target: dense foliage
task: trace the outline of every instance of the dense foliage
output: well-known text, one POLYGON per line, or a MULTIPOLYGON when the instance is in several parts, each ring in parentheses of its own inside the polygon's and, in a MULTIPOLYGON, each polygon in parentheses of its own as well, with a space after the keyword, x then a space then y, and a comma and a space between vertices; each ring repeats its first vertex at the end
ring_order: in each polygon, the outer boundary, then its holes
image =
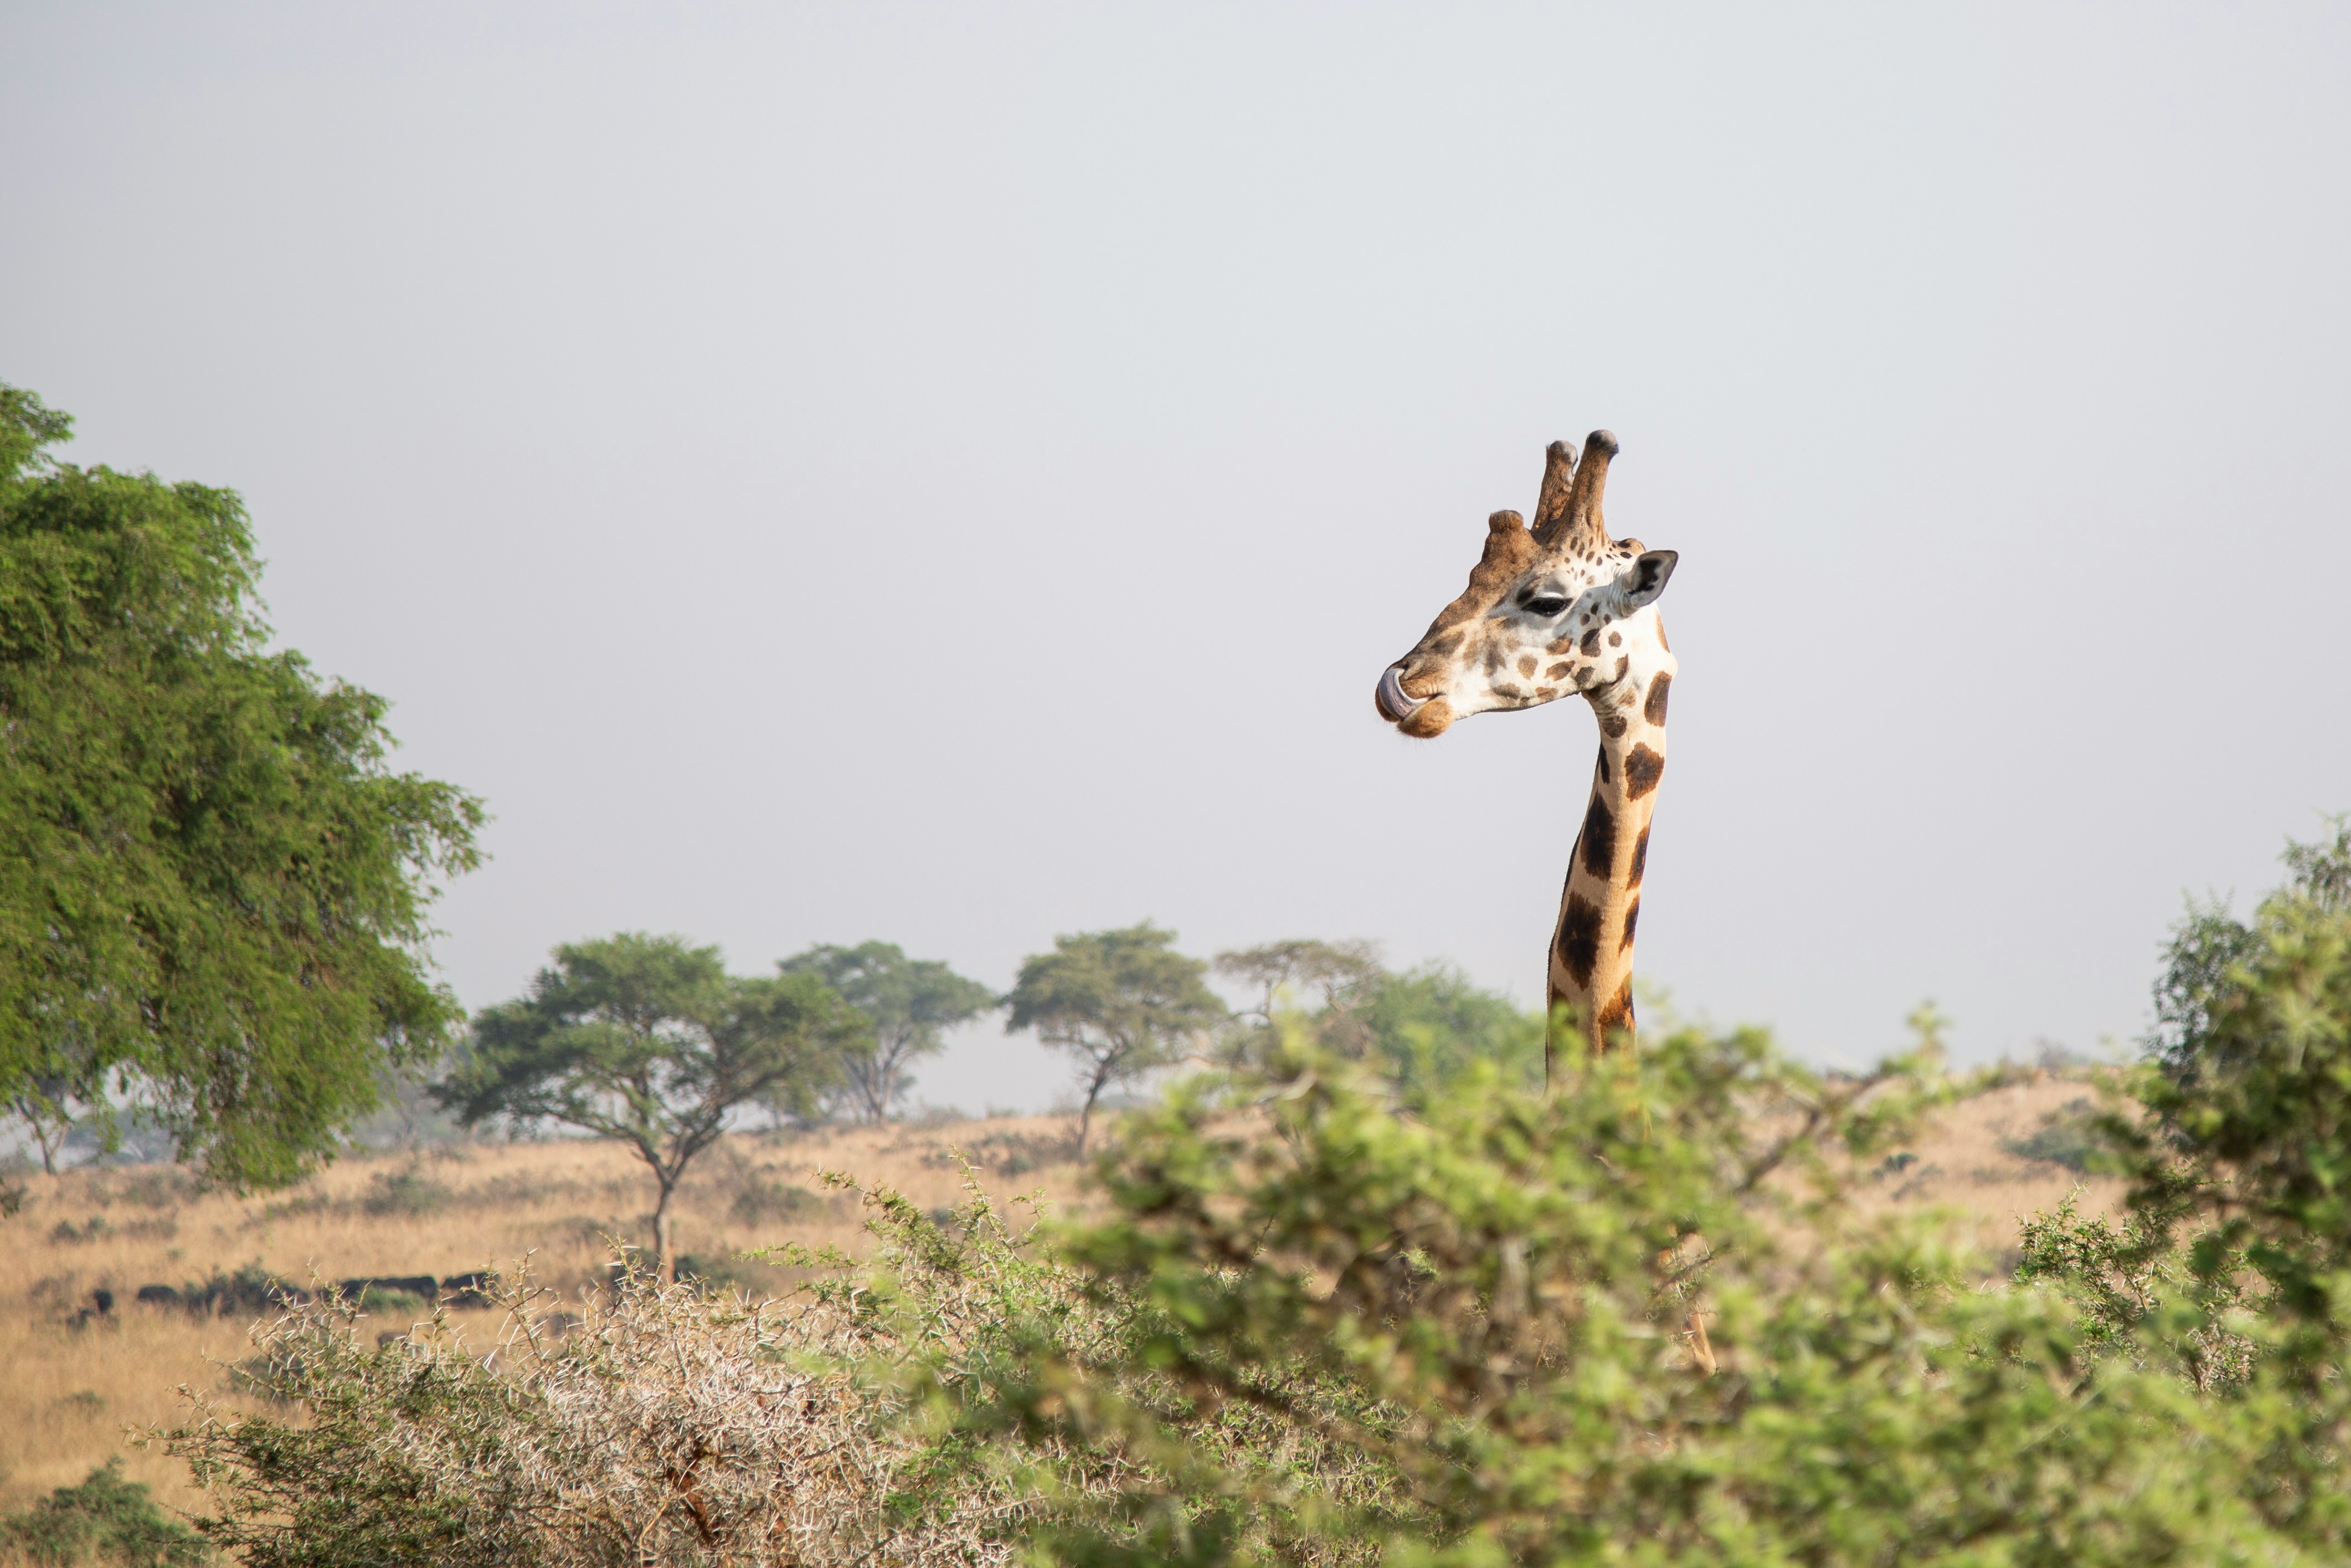
POLYGON ((2132 1179, 2128 1217, 2120 1228, 2103 1228, 2064 1214, 2028 1226, 2028 1269, 2066 1267, 2091 1285, 2099 1313, 2122 1332, 2159 1334, 2204 1383, 2237 1383, 2254 1364, 2302 1377, 2314 1400, 2304 1411, 2314 1452, 2332 1454, 2335 1386, 2351 1312, 2351 822, 2336 818, 2325 840, 2288 845, 2289 879, 2241 923, 2218 905, 2197 905, 2175 931, 2156 990, 2158 1022, 2147 1059, 2127 1076, 2126 1092, 2099 1122, 2112 1165, 2132 1179))
POLYGON ((269 651, 254 594, 259 570, 242 503, 232 491, 55 462, 45 450, 68 437, 70 423, 29 393, 0 386, 0 1099, 49 1135, 78 1106, 103 1117, 125 1094, 145 1101, 214 1176, 237 1183, 281 1184, 332 1148, 339 1132, 374 1105, 386 1072, 437 1057, 460 1016, 449 994, 431 982, 420 952, 433 877, 474 866, 480 803, 454 787, 388 769, 384 701, 359 688, 319 680, 297 653, 269 651))
POLYGON ((664 1281, 674 1278, 675 1260, 670 1209, 678 1184, 693 1161, 725 1133, 730 1116, 747 1105, 805 1105, 839 1077, 843 1058, 870 1050, 869 1024, 812 973, 788 973, 769 979, 728 976, 716 947, 691 946, 680 937, 626 934, 559 947, 523 998, 485 1009, 475 1021, 470 1051, 434 1092, 468 1125, 496 1118, 517 1124, 552 1121, 624 1144, 654 1178, 656 1270, 664 1281))
POLYGON ((1950 1243, 1931 1214, 1863 1220, 1847 1190, 1917 1116, 1973 1087, 1945 1076, 1931 1043, 1859 1079, 1805 1071, 1754 1034, 1673 1033, 1635 1054, 1565 1052, 1551 1093, 1528 1087, 1523 1063, 1469 1060, 1414 1082, 1326 1049, 1296 1019, 1251 1068, 1186 1080, 1096 1157, 1102 1202, 1086 1221, 1018 1232, 977 1199, 945 1226, 873 1193, 874 1260, 789 1256, 818 1274, 801 1305, 763 1309, 630 1284, 543 1370, 500 1375, 428 1334, 380 1346, 323 1312, 288 1321, 268 1337, 300 1417, 216 1418, 178 1435, 224 1505, 210 1530, 258 1563, 383 1562, 397 1541, 452 1542, 450 1561, 692 1563, 1501 1563, 2112 1565, 2334 1563, 2351 1553, 2351 1393, 2344 1384, 2351 1239, 2336 1175, 2351 1058, 2351 841, 2298 848, 2294 880, 2230 933, 2199 910, 2179 933, 2162 993, 2186 999, 2146 1071, 2117 1082, 2103 1156, 2131 1173, 2128 1205, 2111 1221, 2064 1208, 2032 1221, 2013 1278, 1950 1243))

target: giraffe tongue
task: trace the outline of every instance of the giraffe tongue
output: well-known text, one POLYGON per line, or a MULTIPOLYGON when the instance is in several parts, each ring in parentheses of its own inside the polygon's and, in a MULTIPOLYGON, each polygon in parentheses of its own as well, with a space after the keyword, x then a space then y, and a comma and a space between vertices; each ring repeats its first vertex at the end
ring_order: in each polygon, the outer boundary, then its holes
POLYGON ((1392 666, 1383 673, 1377 689, 1377 701, 1382 712, 1394 722, 1402 722, 1419 707, 1424 699, 1412 699, 1402 689, 1397 667, 1392 666))

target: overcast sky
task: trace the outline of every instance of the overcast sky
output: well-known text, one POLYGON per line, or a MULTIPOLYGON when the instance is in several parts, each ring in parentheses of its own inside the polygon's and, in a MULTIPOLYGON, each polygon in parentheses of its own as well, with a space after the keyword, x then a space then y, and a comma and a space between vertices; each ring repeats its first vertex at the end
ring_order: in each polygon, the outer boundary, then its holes
MULTIPOLYGON (((999 986, 1058 933, 1156 918, 1197 953, 1291 935, 1374 937, 1398 964, 1442 957, 1531 1004, 1596 738, 1582 703, 1480 718, 1424 745, 1373 716, 1373 683, 1461 586, 1492 508, 1531 510, 1545 442, 1614 428, 1610 524, 1681 559, 1662 608, 1681 664, 1642 919, 1641 967, 1696 1015, 1765 1022, 1814 1060, 1865 1061, 1931 996, 1969 1060, 2137 1033, 2159 945, 2186 893, 2266 888, 2283 840, 2351 805, 2351 11, 2338 5, 1910 7, 84 5, 0 6, 0 374, 79 419, 68 457, 235 486, 255 516, 273 624, 322 669, 388 696, 403 764, 484 795, 492 859, 440 905, 438 961, 469 1006, 517 993, 555 942, 630 927, 690 934, 750 972, 811 942, 887 938, 999 986)), ((1041 1106, 1063 1092, 1061 1067, 990 1024, 924 1073, 934 1103, 1041 1106)))

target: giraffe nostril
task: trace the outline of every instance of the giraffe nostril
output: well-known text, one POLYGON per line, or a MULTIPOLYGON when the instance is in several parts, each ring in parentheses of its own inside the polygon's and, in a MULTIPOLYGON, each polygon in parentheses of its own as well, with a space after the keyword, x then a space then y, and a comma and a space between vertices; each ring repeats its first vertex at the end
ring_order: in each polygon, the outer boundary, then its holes
POLYGON ((1378 685, 1376 697, 1377 705, 1382 715, 1392 722, 1401 723, 1411 716, 1426 699, 1417 699, 1408 696, 1401 687, 1400 666, 1390 666, 1383 674, 1378 685))

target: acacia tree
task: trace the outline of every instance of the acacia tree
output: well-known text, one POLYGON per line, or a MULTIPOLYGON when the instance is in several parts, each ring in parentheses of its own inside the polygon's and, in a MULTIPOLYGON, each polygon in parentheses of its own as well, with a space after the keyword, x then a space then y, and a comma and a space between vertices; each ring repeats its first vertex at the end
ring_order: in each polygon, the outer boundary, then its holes
POLYGON ((525 998, 484 1009, 475 1020, 472 1054, 434 1092, 468 1126, 494 1117, 519 1124, 551 1120, 622 1143, 648 1166, 657 1186, 653 1220, 656 1272, 664 1283, 675 1279, 671 1200, 690 1162, 721 1136, 730 1113, 745 1104, 808 1103, 838 1074, 841 1058, 867 1046, 866 1023, 812 973, 747 980, 726 975, 716 946, 691 946, 681 937, 626 934, 559 947, 525 998))
POLYGON ((384 701, 360 689, 317 678, 298 653, 269 651, 256 594, 259 569, 244 506, 233 491, 56 462, 47 450, 68 437, 71 423, 31 393, 0 385, 0 1103, 39 1120, 78 1103, 97 1113, 102 1139, 117 1102, 141 1099, 210 1176, 238 1186, 283 1184, 332 1152, 342 1131, 374 1106, 388 1076, 438 1058, 464 1019, 453 996, 432 981, 422 948, 437 877, 475 866, 481 802, 450 785, 390 770, 384 701))
POLYGON ((1348 1015, 1378 984, 1384 975, 1374 944, 1361 940, 1330 943, 1313 939, 1290 939, 1218 954, 1213 962, 1217 974, 1248 986, 1255 995, 1255 1001, 1230 1019, 1227 1055, 1236 1068, 1261 1059, 1276 1039, 1277 1009, 1301 1006, 1301 991, 1319 994, 1322 1004, 1317 1025, 1329 1025, 1324 1033, 1343 1032, 1348 1015))
POLYGON ((1094 1106, 1103 1091, 1175 1060, 1177 1049, 1222 1023, 1229 1015, 1205 983, 1206 963, 1174 951, 1175 934, 1144 922, 1128 928, 1057 936, 1055 951, 1025 960, 1008 1002, 1008 1033, 1032 1028, 1043 1043, 1069 1052, 1076 1061, 1078 1083, 1084 1094, 1079 1133, 1079 1153, 1084 1152, 1094 1106))
POLYGON ((870 940, 854 947, 820 945, 778 964, 781 974, 815 974, 871 1022, 873 1048, 870 1053, 851 1055, 843 1059, 844 1090, 861 1121, 888 1121, 895 1100, 912 1084, 911 1063, 943 1049, 942 1030, 967 1021, 999 1004, 993 989, 955 973, 945 962, 909 959, 896 945, 870 940))

